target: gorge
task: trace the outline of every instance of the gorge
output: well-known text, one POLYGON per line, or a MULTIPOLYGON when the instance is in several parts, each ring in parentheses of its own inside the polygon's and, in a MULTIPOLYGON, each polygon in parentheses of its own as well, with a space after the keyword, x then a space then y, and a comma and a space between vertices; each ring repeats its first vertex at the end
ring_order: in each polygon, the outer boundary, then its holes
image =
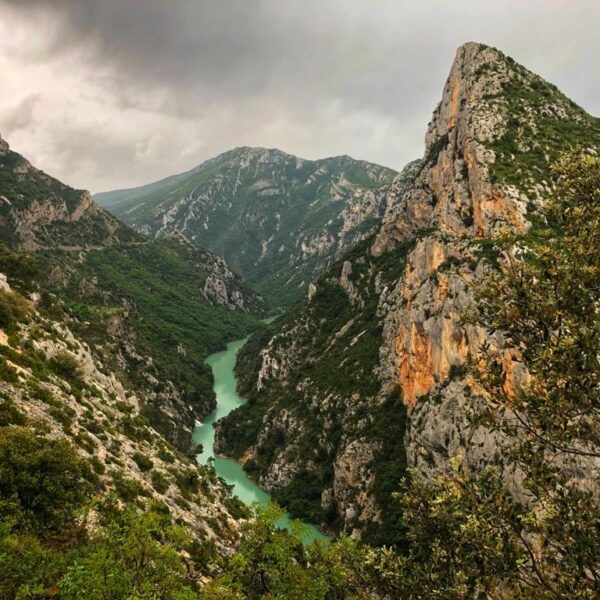
POLYGON ((91 195, 50 177, 0 139, 0 520, 0 596, 24 598, 157 598, 161 600, 274 598, 345 599, 592 598, 600 592, 598 524, 600 332, 598 282, 600 274, 600 123, 555 87, 492 46, 470 42, 459 47, 427 128, 423 156, 397 171, 344 155, 311 161, 271 148, 240 146, 177 175, 138 187, 91 195), (294 520, 307 524, 299 535, 294 520))
MULTIPOLYGON (((270 502, 270 496, 251 481, 239 463, 232 459, 225 458, 215 454, 214 445, 214 424, 240 406, 246 401, 237 394, 237 382, 234 372, 235 361, 238 352, 247 340, 243 339, 227 343, 227 350, 210 355, 206 360, 213 372, 216 401, 216 409, 206 417, 202 423, 197 423, 193 433, 193 440, 202 447, 202 452, 196 456, 198 462, 203 465, 209 464, 214 467, 216 474, 224 480, 228 486, 232 486, 232 493, 248 506, 255 504, 266 505, 270 502)), ((315 540, 326 540, 330 539, 313 526, 309 525, 304 525, 306 532, 303 536, 303 542, 309 543, 315 540)), ((276 524, 280 527, 290 530, 290 517, 286 514, 276 524)))

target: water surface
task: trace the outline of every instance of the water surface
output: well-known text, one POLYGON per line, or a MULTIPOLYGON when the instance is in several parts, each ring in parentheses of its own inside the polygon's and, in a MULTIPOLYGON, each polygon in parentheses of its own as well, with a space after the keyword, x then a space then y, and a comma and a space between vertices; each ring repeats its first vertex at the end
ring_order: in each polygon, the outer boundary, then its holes
MULTIPOLYGON (((228 484, 233 486, 233 494, 239 498, 245 505, 250 505, 255 502, 265 505, 270 501, 270 495, 252 482, 242 467, 237 461, 221 457, 214 454, 214 423, 228 414, 233 410, 246 402, 236 391, 237 383, 234 372, 237 351, 246 343, 247 338, 229 343, 226 350, 210 355, 206 361, 213 371, 215 392, 217 405, 215 410, 200 424, 195 427, 193 435, 194 442, 202 444, 202 452, 197 455, 197 461, 201 464, 205 465, 212 459, 215 470, 228 484)), ((312 525, 305 524, 306 532, 304 539, 305 544, 317 539, 326 541, 330 539, 312 525)), ((281 527, 290 530, 291 520, 287 512, 277 524, 281 527)))

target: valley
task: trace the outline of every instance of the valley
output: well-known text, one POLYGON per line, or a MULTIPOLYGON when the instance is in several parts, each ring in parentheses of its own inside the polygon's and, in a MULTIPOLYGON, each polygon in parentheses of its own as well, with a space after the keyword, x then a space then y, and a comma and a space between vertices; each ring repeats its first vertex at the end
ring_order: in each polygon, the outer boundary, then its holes
MULTIPOLYGON (((245 403, 244 399, 237 394, 237 381, 234 373, 234 369, 237 353, 247 340, 243 339, 228 343, 226 350, 210 355, 206 362, 211 367, 214 378, 214 388, 217 404, 215 410, 205 418, 201 424, 197 424, 194 430, 193 437, 194 441, 202 447, 202 452, 196 456, 198 462, 203 465, 212 465, 217 475, 223 478, 227 485, 232 486, 232 493, 248 506, 257 503, 266 507, 270 501, 270 496, 251 481, 239 463, 232 459, 225 458, 215 454, 214 445, 214 424, 245 403)), ((325 540, 330 539, 312 525, 304 525, 306 532, 302 537, 304 543, 308 544, 315 540, 325 540)), ((285 515, 275 523, 279 527, 290 530, 291 526, 289 514, 285 515)))

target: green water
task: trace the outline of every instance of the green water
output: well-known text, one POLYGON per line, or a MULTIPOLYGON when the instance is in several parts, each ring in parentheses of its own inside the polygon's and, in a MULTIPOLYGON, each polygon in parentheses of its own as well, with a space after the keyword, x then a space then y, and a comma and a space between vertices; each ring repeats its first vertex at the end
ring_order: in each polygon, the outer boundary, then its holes
MULTIPOLYGON (((205 362, 211 367, 214 377, 214 390, 216 395, 217 407, 203 422, 195 427, 193 435, 194 442, 202 444, 203 451, 197 455, 197 461, 201 464, 206 464, 212 459, 215 470, 228 484, 233 486, 233 493, 245 504, 250 505, 255 502, 265 505, 270 501, 270 495, 250 481, 241 465, 237 461, 217 456, 214 452, 214 423, 247 401, 238 395, 236 390, 237 386, 234 370, 237 352, 242 347, 246 339, 229 342, 226 350, 210 355, 205 362)), ((330 539, 312 525, 305 525, 306 531, 304 538, 304 543, 309 543, 314 540, 326 540, 330 539)), ((291 520, 287 513, 277 524, 281 527, 290 530, 291 520)))

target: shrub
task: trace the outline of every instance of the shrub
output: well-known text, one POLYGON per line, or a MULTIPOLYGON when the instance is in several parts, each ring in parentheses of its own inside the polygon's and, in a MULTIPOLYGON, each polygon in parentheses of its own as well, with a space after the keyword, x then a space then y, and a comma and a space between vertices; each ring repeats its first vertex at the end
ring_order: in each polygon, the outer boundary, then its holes
POLYGON ((9 425, 24 425, 28 419, 17 408, 11 399, 8 398, 0 402, 0 428, 9 425))
POLYGON ((148 472, 153 468, 153 464, 152 460, 145 455, 139 452, 135 452, 132 458, 142 472, 148 472))
POLYGON ((92 492, 90 468, 77 455, 72 446, 64 440, 54 440, 43 437, 28 429, 11 427, 0 430, 0 518, 10 518, 18 529, 35 531, 39 534, 46 532, 56 533, 73 525, 75 512, 92 492))
POLYGON ((122 471, 117 471, 113 473, 113 483, 118 494, 124 501, 129 502, 136 500, 140 496, 147 495, 147 492, 140 482, 132 479, 127 478, 124 476, 122 471))
POLYGON ((162 494, 166 492, 169 487, 169 482, 162 472, 158 471, 154 471, 151 476, 152 484, 154 489, 158 492, 162 494))

